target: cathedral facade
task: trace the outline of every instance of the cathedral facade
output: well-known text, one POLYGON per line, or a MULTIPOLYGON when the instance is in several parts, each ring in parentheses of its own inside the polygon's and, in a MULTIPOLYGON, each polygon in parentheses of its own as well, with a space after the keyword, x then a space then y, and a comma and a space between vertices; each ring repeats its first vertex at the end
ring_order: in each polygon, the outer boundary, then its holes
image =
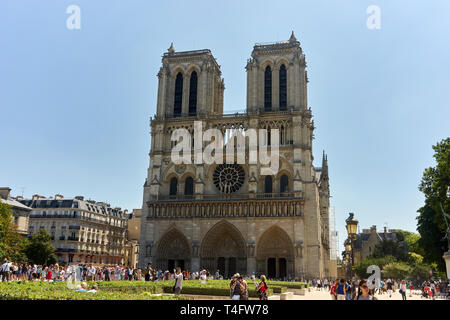
MULTIPOLYGON (((305 58, 299 43, 293 33, 288 41, 266 44, 256 44, 246 66, 247 78, 247 105, 244 113, 223 114, 223 100, 224 84, 219 66, 210 50, 176 52, 172 46, 163 54, 158 86, 157 113, 151 120, 151 141, 150 162, 144 187, 140 244, 140 267, 145 267, 150 261, 157 269, 170 270, 178 266, 191 271, 207 269, 213 274, 217 269, 227 278, 237 272, 241 274, 264 274, 270 278, 319 277, 333 276, 337 269, 330 259, 329 204, 330 196, 327 159, 324 153, 321 168, 314 168, 312 148, 314 124, 307 100, 307 78, 305 58), (217 129, 226 136, 227 132, 266 129, 278 129, 279 161, 278 170, 271 174, 261 175, 263 164, 249 161, 249 146, 236 144, 235 149, 241 148, 245 156, 245 162, 227 161, 209 164, 195 162, 175 163, 171 157, 175 142, 172 135, 176 129, 183 129, 192 134, 193 139, 190 148, 205 147, 206 141, 196 142, 195 125, 201 124, 203 130, 217 129)), ((268 133, 264 142, 270 150, 274 144, 268 133)))

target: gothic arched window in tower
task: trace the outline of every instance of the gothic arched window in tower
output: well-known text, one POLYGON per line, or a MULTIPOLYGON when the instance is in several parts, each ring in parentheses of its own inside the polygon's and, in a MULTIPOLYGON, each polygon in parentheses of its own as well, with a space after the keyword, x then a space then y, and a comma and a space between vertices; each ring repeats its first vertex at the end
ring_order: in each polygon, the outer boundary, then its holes
POLYGON ((184 194, 187 196, 192 196, 194 192, 194 182, 192 177, 187 177, 185 181, 185 187, 184 194))
POLYGON ((271 111, 272 109, 272 71, 270 66, 267 66, 265 70, 264 77, 264 110, 267 111, 271 111))
POLYGON ((173 177, 170 181, 170 188, 169 195, 175 197, 177 195, 178 181, 176 177, 173 177))
POLYGON ((286 110, 287 108, 287 75, 286 68, 284 64, 282 64, 279 71, 279 104, 280 110, 286 110))
POLYGON ((197 109, 197 89, 198 79, 197 74, 194 70, 191 74, 190 79, 189 99, 189 115, 196 115, 197 109))
POLYGON ((289 179, 287 175, 282 175, 280 179, 280 193, 284 193, 288 192, 289 186, 289 179))
POLYGON ((175 85, 174 104, 174 109, 173 114, 176 118, 176 116, 180 116, 182 111, 182 103, 183 83, 183 75, 179 72, 176 77, 175 85))
POLYGON ((273 193, 272 192, 272 187, 273 185, 272 180, 272 176, 266 176, 265 179, 264 193, 269 194, 273 193))

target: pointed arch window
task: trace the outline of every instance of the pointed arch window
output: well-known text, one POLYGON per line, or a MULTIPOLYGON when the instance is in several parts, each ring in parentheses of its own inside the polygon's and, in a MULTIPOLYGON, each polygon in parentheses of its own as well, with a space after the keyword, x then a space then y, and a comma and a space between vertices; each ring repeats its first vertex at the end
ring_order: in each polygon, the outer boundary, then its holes
POLYGON ((272 192, 272 185, 273 187, 272 181, 272 177, 270 176, 266 176, 265 179, 264 193, 269 194, 273 193, 272 192))
POLYGON ((280 110, 286 110, 287 108, 287 75, 286 68, 284 64, 282 64, 279 71, 279 102, 280 110))
POLYGON ((176 196, 177 194, 178 182, 176 177, 173 177, 170 181, 170 188, 169 195, 172 196, 176 196))
POLYGON ((282 175, 280 179, 280 193, 287 193, 289 189, 289 179, 287 175, 282 175))
POLYGON ((270 66, 267 66, 265 70, 264 77, 264 110, 267 111, 271 111, 272 109, 272 71, 270 66))
POLYGON ((184 194, 188 196, 192 196, 194 192, 194 182, 192 177, 187 177, 185 181, 185 187, 184 194))
POLYGON ((197 95, 198 81, 198 77, 196 71, 195 71, 191 73, 190 80, 189 99, 189 115, 195 115, 197 111, 197 95))
POLYGON ((183 75, 179 72, 176 77, 175 85, 174 102, 174 109, 173 113, 175 117, 181 115, 182 109, 182 103, 183 83, 183 75))

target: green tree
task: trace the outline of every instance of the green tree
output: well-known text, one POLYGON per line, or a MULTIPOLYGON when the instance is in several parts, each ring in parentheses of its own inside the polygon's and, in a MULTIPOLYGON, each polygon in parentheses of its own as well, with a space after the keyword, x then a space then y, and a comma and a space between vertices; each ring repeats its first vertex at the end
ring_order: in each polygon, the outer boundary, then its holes
POLYGON ((447 228, 442 214, 441 205, 446 213, 450 212, 450 138, 446 138, 439 142, 433 147, 436 166, 425 169, 421 182, 418 189, 425 194, 425 205, 418 210, 417 225, 417 229, 421 237, 418 243, 423 250, 424 261, 430 263, 436 263, 442 272, 445 268, 445 264, 442 257, 448 246, 447 240, 444 240, 447 228))
POLYGON ((408 255, 408 262, 410 265, 414 265, 421 264, 423 261, 423 256, 420 255, 414 252, 409 252, 408 255))
POLYGON ((408 279, 414 282, 414 285, 417 286, 423 283, 424 281, 429 280, 430 276, 429 271, 432 268, 428 265, 424 264, 416 264, 411 267, 411 270, 408 279))
POLYGON ((17 228, 14 224, 10 206, 1 202, 0 203, 0 257, 2 260, 6 258, 11 261, 18 262, 26 262, 27 260, 24 250, 27 245, 27 239, 25 238, 17 232, 17 228))
POLYGON ((384 266, 382 270, 382 274, 385 279, 388 278, 399 280, 407 279, 410 275, 411 269, 412 269, 409 265, 404 262, 394 262, 384 266))
POLYGON ((53 263, 57 260, 54 254, 55 248, 51 244, 51 235, 44 230, 45 229, 40 229, 39 232, 32 235, 30 242, 26 249, 26 253, 29 260, 33 263, 43 265, 53 263))
POLYGON ((397 260, 406 262, 408 259, 408 254, 404 247, 399 243, 396 241, 390 240, 386 240, 384 239, 376 245, 370 257, 375 258, 381 258, 388 255, 392 256, 397 260))
POLYGON ((355 273, 360 279, 364 279, 368 278, 369 274, 367 272, 367 268, 372 265, 376 265, 377 266, 381 269, 386 265, 388 264, 396 261, 394 257, 392 256, 383 256, 385 257, 377 258, 369 257, 365 259, 364 259, 355 265, 353 269, 354 269, 355 273))
POLYGON ((403 230, 396 230, 396 234, 398 241, 404 241, 407 243, 409 251, 420 255, 420 256, 424 256, 424 251, 422 247, 419 245, 420 235, 420 234, 403 230))

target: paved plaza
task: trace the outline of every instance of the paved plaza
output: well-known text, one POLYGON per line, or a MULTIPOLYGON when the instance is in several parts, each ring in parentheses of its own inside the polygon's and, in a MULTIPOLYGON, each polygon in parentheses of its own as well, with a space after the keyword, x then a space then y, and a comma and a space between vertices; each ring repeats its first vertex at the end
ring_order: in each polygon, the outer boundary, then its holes
MULTIPOLYGON (((307 291, 305 295, 293 295, 291 300, 331 300, 331 296, 329 291, 321 290, 317 290, 312 288, 310 292, 307 291)), ((402 300, 402 295, 398 292, 393 293, 391 298, 388 294, 376 294, 377 300, 402 300)), ((420 291, 416 290, 413 290, 413 293, 410 297, 409 290, 407 296, 407 300, 433 300, 429 299, 421 298, 420 291)))

